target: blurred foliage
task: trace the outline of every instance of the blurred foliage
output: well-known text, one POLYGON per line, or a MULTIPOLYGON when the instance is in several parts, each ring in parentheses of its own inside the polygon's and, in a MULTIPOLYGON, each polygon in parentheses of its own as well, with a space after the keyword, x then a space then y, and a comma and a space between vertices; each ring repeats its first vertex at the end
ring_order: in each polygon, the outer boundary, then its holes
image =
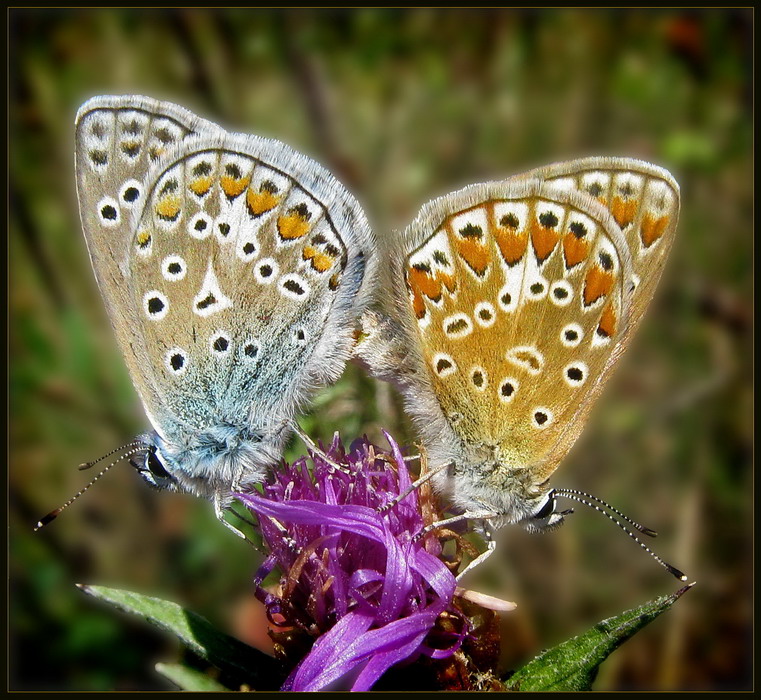
MULTIPOLYGON (((595 688, 740 690, 751 686, 752 622, 752 358, 752 10, 199 10, 13 9, 9 10, 10 178, 10 473, 9 477, 10 689, 158 689, 172 686, 152 668, 177 656, 161 635, 94 605, 73 586, 76 581, 112 585, 180 601, 230 633, 264 648, 261 613, 251 601, 250 582, 259 557, 216 523, 208 503, 147 490, 129 467, 114 470, 52 526, 33 534, 36 519, 81 488, 86 477, 74 467, 125 442, 146 425, 97 292, 79 226, 73 176, 73 119, 79 104, 95 94, 135 93, 173 100, 229 128, 277 138, 323 162, 359 197, 379 237, 407 223, 425 201, 461 186, 584 154, 638 156, 669 168, 681 184, 683 201, 679 235, 652 308, 578 444, 554 478, 556 484, 589 490, 663 533, 655 549, 699 583, 689 597, 629 642, 603 666, 595 688)), ((559 532, 540 538, 512 528, 503 532, 497 555, 468 585, 520 603, 503 621, 504 668, 511 669, 602 618, 674 588, 673 580, 595 512, 577 512, 559 532)), ((383 426, 401 441, 414 439, 395 393, 350 366, 341 381, 323 393, 302 425, 325 441, 338 429, 347 442, 363 432, 380 441, 383 426)))

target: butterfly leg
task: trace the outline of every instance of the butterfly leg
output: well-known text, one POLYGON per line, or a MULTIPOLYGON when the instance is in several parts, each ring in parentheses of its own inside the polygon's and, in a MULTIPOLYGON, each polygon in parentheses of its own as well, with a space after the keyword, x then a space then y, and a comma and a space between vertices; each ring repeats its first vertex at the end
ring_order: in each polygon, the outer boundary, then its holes
MULTIPOLYGON (((231 507, 227 507, 227 511, 240 520, 256 530, 258 526, 253 521, 239 513, 231 507)), ((252 540, 243 533, 241 533, 246 541, 258 552, 262 554, 266 554, 265 550, 260 547, 252 540)), ((230 525, 225 519, 225 525, 230 526, 230 525)))
POLYGON ((484 539, 487 546, 486 550, 474 559, 466 566, 464 570, 457 575, 456 580, 458 582, 463 578, 466 573, 474 569, 481 564, 492 555, 496 548, 496 541, 495 537, 496 531, 495 527, 487 520, 483 520, 480 524, 473 527, 484 539))
POLYGON ((328 464, 335 469, 343 473, 348 474, 352 473, 346 467, 338 464, 333 460, 321 449, 317 445, 300 427, 296 421, 292 421, 291 426, 293 430, 307 447, 310 452, 317 455, 328 464))
POLYGON ((490 511, 476 511, 472 512, 467 512, 439 521, 433 523, 427 526, 416 535, 414 539, 418 540, 433 530, 451 525, 466 520, 485 520, 491 518, 497 517, 498 514, 490 511))
POLYGON ((458 581, 468 572, 483 563, 494 551, 496 547, 496 541, 494 537, 496 530, 494 526, 488 520, 498 516, 497 513, 485 511, 476 511, 472 512, 466 512, 456 516, 440 521, 431 524, 427 526, 419 533, 415 537, 416 540, 422 538, 428 533, 435 529, 451 525, 464 520, 472 520, 481 521, 480 525, 475 525, 474 528, 485 540, 487 545, 487 549, 468 564, 464 570, 457 575, 456 580, 458 581))
POLYGON ((449 462, 434 469, 428 472, 424 475, 420 477, 414 482, 401 494, 395 497, 393 500, 377 509, 378 514, 386 512, 402 501, 413 491, 421 486, 434 476, 453 465, 449 462))
POLYGON ((216 494, 214 500, 215 517, 226 527, 237 536, 243 539, 255 549, 261 551, 257 545, 240 530, 239 530, 229 522, 228 522, 224 516, 225 510, 229 510, 242 519, 247 520, 229 508, 223 508, 220 494, 216 494))
POLYGON ((237 512, 231 505, 226 510, 236 517, 236 518, 250 526, 255 529, 257 526, 255 522, 237 512))

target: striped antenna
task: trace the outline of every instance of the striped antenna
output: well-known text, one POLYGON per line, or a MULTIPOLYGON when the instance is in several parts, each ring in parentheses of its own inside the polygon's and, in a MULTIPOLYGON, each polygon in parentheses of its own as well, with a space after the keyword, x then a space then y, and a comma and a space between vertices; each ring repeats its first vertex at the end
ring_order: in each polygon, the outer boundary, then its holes
POLYGON ((558 495, 565 495, 572 494, 587 498, 607 508, 620 517, 640 532, 651 537, 657 537, 658 532, 639 524, 603 500, 585 492, 574 489, 555 489, 554 492, 558 495))
POLYGON ((86 485, 78 492, 61 506, 50 512, 38 521, 33 531, 37 531, 51 522, 65 509, 69 506, 81 496, 113 466, 123 460, 139 452, 143 452, 151 446, 136 440, 112 451, 100 458, 91 462, 85 463, 79 466, 80 470, 86 469, 119 451, 130 448, 127 452, 123 452, 118 458, 109 464, 101 471, 86 485))
POLYGON ((601 513, 616 524, 672 575, 682 581, 686 581, 687 577, 684 573, 667 563, 656 554, 646 545, 617 518, 607 510, 610 510, 634 528, 643 533, 654 537, 657 533, 650 529, 640 525, 624 515, 619 511, 600 499, 583 492, 571 489, 553 489, 552 494, 570 499, 583 504, 601 513), (604 510, 601 506, 608 509, 604 510))
POLYGON ((107 453, 95 460, 80 464, 78 468, 80 470, 84 470, 88 469, 107 458, 118 452, 120 452, 126 449, 139 446, 147 447, 141 440, 134 440, 107 453))

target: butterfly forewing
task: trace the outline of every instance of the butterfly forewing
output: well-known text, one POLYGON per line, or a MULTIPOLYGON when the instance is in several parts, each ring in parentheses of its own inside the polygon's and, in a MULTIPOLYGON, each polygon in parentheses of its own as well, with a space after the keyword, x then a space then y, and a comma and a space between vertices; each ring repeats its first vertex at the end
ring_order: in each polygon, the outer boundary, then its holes
POLYGON ((140 326, 145 343, 158 349, 159 365, 152 368, 156 383, 179 383, 183 389, 167 392, 166 403, 191 428, 201 428, 210 421, 234 422, 242 417, 230 413, 251 405, 254 395, 259 419, 271 418, 285 395, 293 395, 301 376, 293 369, 304 366, 321 339, 348 261, 347 248, 318 192, 308 193, 297 181, 251 154, 259 152, 257 140, 230 137, 220 145, 195 144, 192 153, 181 155, 157 177, 132 241, 133 304, 141 309, 140 326))
POLYGON ((519 177, 540 178, 561 187, 585 192, 596 199, 611 212, 616 223, 624 233, 632 261, 632 289, 627 292, 631 298, 631 310, 627 331, 627 338, 634 332, 652 297, 662 272, 673 241, 679 214, 679 188, 675 180, 666 170, 640 160, 624 158, 595 157, 551 165, 531 171, 519 177))
POLYGON ((590 197, 530 181, 521 185, 498 183, 450 195, 427 220, 434 230, 407 256, 404 270, 410 312, 415 316, 423 358, 437 399, 450 426, 464 443, 494 455, 505 469, 533 468, 538 479, 565 444, 583 406, 596 394, 627 321, 628 307, 623 282, 632 274, 626 244, 607 211, 590 197))
POLYGON ((99 280, 107 274, 124 274, 123 264, 128 254, 127 245, 137 216, 141 210, 146 196, 146 176, 151 167, 167 159, 170 153, 187 139, 197 134, 199 129, 221 131, 218 127, 174 105, 141 98, 97 97, 84 104, 77 115, 76 130, 76 169, 81 218, 91 256, 97 263, 95 272, 99 280))
POLYGON ((130 242, 147 194, 147 174, 150 169, 165 161, 174 150, 201 130, 208 132, 222 132, 218 127, 177 106, 142 97, 120 97, 104 96, 91 99, 80 108, 76 122, 76 162, 77 186, 82 224, 95 275, 113 326, 135 385, 146 406, 160 404, 160 397, 153 386, 140 380, 142 369, 150 363, 148 348, 135 342, 133 333, 137 315, 129 294, 129 274, 130 242))

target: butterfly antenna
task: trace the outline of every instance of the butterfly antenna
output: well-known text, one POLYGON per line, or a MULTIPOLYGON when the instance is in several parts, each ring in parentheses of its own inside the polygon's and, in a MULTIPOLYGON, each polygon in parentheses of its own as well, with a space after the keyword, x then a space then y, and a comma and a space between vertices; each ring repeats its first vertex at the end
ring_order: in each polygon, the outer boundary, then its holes
POLYGON ((636 542, 652 557, 671 574, 681 581, 686 581, 687 577, 684 573, 669 564, 662 559, 646 545, 616 517, 602 508, 598 504, 604 505, 634 527, 647 534, 655 533, 648 528, 644 528, 625 516, 602 500, 585 493, 569 489, 555 489, 554 493, 559 496, 562 496, 583 504, 601 513, 620 527, 628 535, 636 542))
POLYGON ((118 451, 131 446, 134 448, 122 454, 97 474, 94 478, 72 497, 62 505, 49 513, 39 520, 33 530, 37 531, 51 522, 65 509, 69 506, 81 496, 113 466, 123 460, 131 456, 148 448, 148 445, 141 442, 133 442, 109 453, 109 454, 93 462, 80 465, 80 469, 87 468, 118 451))
POLYGON ((617 515, 643 534, 653 537, 657 537, 657 532, 636 522, 606 502, 588 493, 574 489, 564 489, 553 489, 557 495, 565 495, 572 494, 587 498, 605 507, 617 515))
POLYGON ((98 458, 98 459, 80 464, 78 467, 79 470, 84 470, 88 469, 107 458, 118 452, 138 446, 147 447, 149 446, 139 440, 135 440, 116 448, 98 458))

